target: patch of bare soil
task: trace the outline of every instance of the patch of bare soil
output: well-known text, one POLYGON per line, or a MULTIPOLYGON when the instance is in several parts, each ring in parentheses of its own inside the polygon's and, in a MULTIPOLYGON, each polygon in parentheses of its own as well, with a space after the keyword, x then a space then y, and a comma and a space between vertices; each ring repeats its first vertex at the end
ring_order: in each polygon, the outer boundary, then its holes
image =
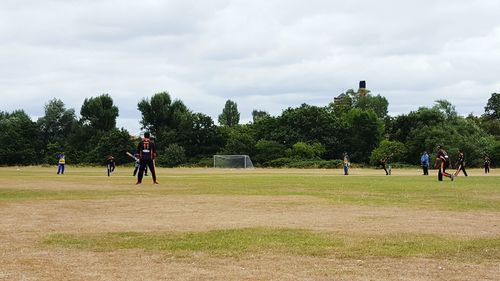
POLYGON ((134 250, 107 252, 83 251, 40 247, 39 241, 51 233, 95 233, 133 231, 137 232, 160 231, 200 231, 261 226, 310 229, 318 231, 363 234, 418 233, 459 236, 471 238, 500 236, 500 217, 498 213, 480 212, 457 212, 350 206, 333 206, 316 197, 292 196, 204 196, 172 196, 156 198, 117 198, 106 200, 45 200, 8 202, 0 205, 0 280, 234 280, 499 280, 500 268, 497 264, 484 263, 476 264, 418 258, 400 259, 375 259, 357 260, 315 257, 284 257, 268 255, 244 256, 240 258, 220 258, 199 254, 194 257, 174 257, 164 253, 156 253, 134 250))

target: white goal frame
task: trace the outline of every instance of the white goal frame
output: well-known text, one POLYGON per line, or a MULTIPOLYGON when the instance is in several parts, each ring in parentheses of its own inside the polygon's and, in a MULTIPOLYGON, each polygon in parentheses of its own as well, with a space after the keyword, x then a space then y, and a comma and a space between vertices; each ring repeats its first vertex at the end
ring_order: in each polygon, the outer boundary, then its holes
POLYGON ((248 155, 213 155, 213 167, 216 168, 221 168, 240 169, 254 169, 253 163, 248 155), (236 162, 241 161, 241 166, 239 167, 221 167, 217 165, 218 163, 217 159, 219 158, 223 160, 223 161, 227 161, 229 162, 234 161, 236 162))

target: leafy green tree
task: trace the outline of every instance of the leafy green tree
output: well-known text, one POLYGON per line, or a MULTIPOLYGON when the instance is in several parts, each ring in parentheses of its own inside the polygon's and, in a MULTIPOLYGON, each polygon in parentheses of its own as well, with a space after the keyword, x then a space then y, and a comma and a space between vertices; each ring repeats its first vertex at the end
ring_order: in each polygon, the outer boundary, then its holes
POLYGON ((391 122, 392 124, 388 131, 390 138, 405 143, 410 140, 412 136, 409 134, 414 130, 416 130, 425 126, 444 126, 446 119, 445 114, 436 108, 432 108, 420 107, 417 111, 413 111, 408 114, 405 114, 398 116, 391 122))
POLYGON ((396 141, 382 140, 377 148, 372 151, 370 158, 370 165, 378 165, 378 161, 384 157, 388 157, 390 162, 402 162, 406 153, 406 148, 404 144, 400 142, 396 141))
POLYGON ((187 160, 185 150, 183 147, 177 144, 171 144, 163 150, 160 154, 158 158, 158 164, 169 167, 173 167, 186 163, 187 160))
POLYGON ((496 167, 498 167, 500 164, 500 141, 496 141, 492 147, 491 151, 489 154, 492 160, 492 165, 496 167))
POLYGON ((335 98, 333 102, 330 102, 327 108, 336 115, 339 116, 343 115, 349 111, 352 107, 353 103, 351 95, 344 93, 342 93, 342 94, 335 98))
POLYGON ((211 117, 201 113, 194 113, 192 116, 191 127, 185 131, 185 138, 180 141, 186 149, 186 155, 190 158, 197 158, 210 157, 222 149, 225 141, 220 129, 214 123, 211 117))
POLYGON ((22 110, 18 110, 11 113, 4 112, 0 112, 0 164, 15 165, 26 165, 39 163, 40 156, 38 152, 42 144, 40 142, 38 137, 39 133, 37 124, 22 110))
POLYGON ((269 118, 270 116, 269 112, 257 110, 253 110, 252 113, 253 123, 256 123, 266 118, 269 118))
POLYGON ((486 106, 485 107, 485 111, 484 116, 488 119, 500 120, 500 94, 498 93, 492 93, 491 97, 489 98, 486 106))
POLYGON ((382 138, 384 130, 384 124, 378 117, 373 110, 363 110, 356 108, 352 108, 345 116, 348 127, 348 134, 344 142, 348 144, 348 145, 345 151, 351 151, 351 160, 354 162, 362 162, 367 163, 371 153, 379 144, 382 138))
POLYGON ((379 118, 384 118, 387 116, 388 112, 388 106, 389 104, 386 98, 379 95, 375 96, 373 96, 369 94, 366 95, 361 97, 358 97, 354 106, 361 109, 366 110, 372 109, 376 114, 379 118))
MULTIPOLYGON (((96 145, 99 140, 98 137, 102 133, 97 132, 92 128, 88 126, 83 125, 83 123, 80 119, 73 128, 67 139, 64 151, 66 156, 66 160, 72 163, 88 163, 87 159, 88 154, 94 149, 96 145)), ((55 161, 52 157, 50 161, 55 161)))
POLYGON ((389 134, 390 138, 404 143, 406 147, 406 155, 404 158, 404 162, 415 164, 419 163, 420 156, 423 151, 434 153, 437 145, 441 145, 446 148, 450 156, 454 159, 459 149, 463 149, 467 158, 468 165, 474 166, 479 165, 483 154, 491 150, 494 142, 493 137, 487 134, 480 126, 481 122, 471 117, 465 118, 458 116, 453 105, 447 101, 437 101, 435 106, 428 108, 423 107, 414 112, 396 117, 392 125, 389 134))
POLYGON ((436 100, 433 109, 435 109, 443 113, 447 121, 450 121, 458 117, 458 113, 456 111, 455 106, 452 105, 449 101, 445 100, 436 100))
POLYGON ((495 137, 500 142, 500 93, 493 93, 489 99, 485 108, 485 112, 480 120, 480 126, 487 132, 495 137))
MULTIPOLYGON (((303 103, 299 108, 289 108, 283 112, 281 116, 277 117, 276 122, 272 131, 267 133, 267 137, 259 134, 259 137, 276 141, 289 147, 298 142, 320 143, 324 145, 328 151, 332 151, 336 149, 340 141, 340 132, 336 116, 326 107, 311 106, 303 103)), ((269 122, 275 122, 271 120, 269 122)))
POLYGON ((95 130, 104 131, 110 131, 116 127, 116 119, 119 115, 119 109, 113 104, 113 100, 108 94, 104 94, 99 96, 90 98, 84 100, 80 113, 82 122, 95 130))
POLYGON ((67 142, 70 135, 77 125, 75 113, 73 109, 66 109, 64 103, 60 100, 54 98, 44 105, 45 115, 37 120, 37 124, 39 128, 43 145, 41 152, 43 155, 43 163, 56 164, 57 160, 55 156, 59 153, 63 152, 67 146, 67 142))
POLYGON ((64 103, 60 100, 54 98, 47 103, 44 107, 45 111, 45 115, 43 117, 39 118, 37 122, 41 132, 44 143, 57 143, 62 147, 68 136, 72 131, 77 122, 75 114, 74 109, 66 109, 64 103))
POLYGON ((286 156, 286 151, 285 153, 286 148, 283 144, 273 141, 261 139, 256 143, 255 147, 256 153, 252 160, 256 163, 261 164, 265 164, 266 162, 286 156))
POLYGON ((485 118, 481 118, 480 126, 484 131, 493 136, 498 140, 500 140, 500 120, 485 118))
POLYGON ((250 125, 238 125, 230 128, 226 128, 227 140, 226 144, 224 148, 221 152, 221 154, 227 154, 250 155, 250 156, 254 155, 256 141, 255 140, 254 133, 250 125))
POLYGON ((142 113, 142 118, 140 122, 143 129, 150 131, 153 135, 157 135, 160 129, 171 128, 173 124, 173 118, 172 101, 169 92, 161 92, 154 95, 149 99, 142 99, 138 104, 138 110, 142 113))
POLYGON ((163 137, 167 137, 170 141, 175 137, 176 133, 188 128, 191 126, 191 113, 181 100, 172 101, 169 92, 161 92, 154 95, 149 99, 142 99, 138 104, 138 109, 141 113, 142 117, 141 122, 142 128, 147 130, 159 138, 162 133, 163 137))
POLYGON ((316 143, 310 144, 303 142, 298 142, 293 145, 291 151, 291 157, 293 157, 299 159, 309 160, 316 159, 320 159, 326 151, 324 146, 320 143, 316 143))
POLYGON ((117 164, 129 163, 131 160, 126 154, 126 152, 134 151, 135 147, 130 137, 130 135, 127 130, 114 128, 108 131, 98 131, 90 142, 95 144, 91 150, 86 153, 86 157, 84 161, 87 163, 98 164, 105 164, 107 157, 111 155, 114 156, 117 164))
POLYGON ((218 118, 218 122, 223 126, 232 127, 238 124, 240 119, 240 114, 238 111, 237 104, 231 100, 227 100, 224 107, 222 112, 219 116, 218 118))

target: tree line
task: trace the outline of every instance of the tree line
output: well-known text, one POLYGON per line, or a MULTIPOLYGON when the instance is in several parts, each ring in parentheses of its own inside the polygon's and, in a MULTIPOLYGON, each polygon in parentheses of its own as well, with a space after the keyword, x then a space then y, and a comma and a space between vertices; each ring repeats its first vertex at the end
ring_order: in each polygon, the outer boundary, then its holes
MULTIPOLYGON (((483 116, 460 116, 451 103, 445 100, 439 100, 431 107, 422 107, 415 111, 395 116, 388 116, 388 102, 385 97, 369 93, 361 97, 354 90, 349 90, 327 105, 319 106, 304 104, 298 107, 284 109, 280 116, 272 116, 266 111, 255 109, 252 113, 253 121, 247 124, 239 124, 240 114, 235 102, 228 100, 218 118, 218 126, 210 116, 190 110, 181 100, 173 100, 168 92, 161 92, 139 101, 136 108, 141 112, 140 128, 151 132, 156 141, 158 152, 157 165, 171 167, 182 165, 189 166, 210 166, 213 154, 245 154, 250 156, 256 166, 269 167, 316 167, 333 168, 341 165, 340 157, 345 151, 349 154, 352 162, 362 165, 375 165, 381 157, 390 157, 390 162, 402 165, 419 165, 420 156, 424 150, 434 154, 436 145, 443 145, 453 157, 461 149, 466 153, 468 166, 480 166, 484 156, 489 155, 494 161, 500 159, 500 94, 494 92, 487 102, 483 116)), ((66 108, 64 102, 58 99, 52 99, 45 104, 43 116, 34 122, 22 109, 11 112, 0 111, 0 165, 23 165, 56 164, 56 154, 65 152, 68 164, 103 164, 108 155, 113 155, 119 165, 132 161, 125 155, 126 151, 134 152, 139 139, 124 129, 115 127, 119 110, 108 93, 96 97, 86 98, 81 106, 79 119, 73 109, 66 108)))

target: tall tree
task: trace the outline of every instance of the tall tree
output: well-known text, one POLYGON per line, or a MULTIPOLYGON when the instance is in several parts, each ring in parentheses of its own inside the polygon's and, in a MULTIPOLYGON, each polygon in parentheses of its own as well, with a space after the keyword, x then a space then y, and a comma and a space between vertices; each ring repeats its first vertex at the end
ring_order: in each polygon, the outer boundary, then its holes
POLYGON ((141 112, 142 118, 140 122, 143 129, 150 131, 154 135, 159 134, 161 130, 175 130, 187 122, 191 113, 181 100, 176 100, 173 102, 168 92, 155 93, 150 99, 142 99, 138 104, 138 110, 141 112))
POLYGON ((192 127, 185 131, 185 138, 180 142, 186 150, 186 156, 193 158, 198 158, 211 156, 219 151, 224 145, 224 139, 221 133, 221 129, 215 125, 211 117, 201 113, 194 113, 192 116, 192 127))
POLYGON ((489 119, 491 119, 500 120, 500 94, 498 93, 492 93, 491 97, 488 100, 485 110, 484 116, 489 119))
POLYGON ((376 113, 379 118, 384 118, 387 116, 388 110, 388 106, 389 104, 386 98, 379 95, 373 96, 369 94, 364 95, 366 96, 358 97, 354 106, 361 109, 366 110, 371 109, 376 113))
MULTIPOLYGON (((189 149, 193 141, 191 137, 193 134, 195 118, 190 110, 186 107, 182 101, 178 100, 172 101, 169 92, 161 92, 154 95, 149 99, 142 99, 138 104, 138 109, 142 115, 141 125, 143 129, 149 130, 156 139, 157 149, 160 155, 167 153, 172 153, 171 149, 175 147, 170 145, 176 144, 184 149, 188 148, 185 154, 192 155, 189 149), (171 148, 167 151, 169 146, 171 148)), ((160 160, 160 164, 168 162, 163 156, 160 160)))
POLYGON ((0 112, 0 164, 5 164, 10 165, 21 164, 26 165, 39 163, 40 156, 39 154, 41 143, 39 142, 37 126, 25 112, 20 110, 10 113, 4 112, 0 112))
POLYGON ((43 117, 39 118, 37 122, 41 132, 43 141, 47 144, 50 143, 58 143, 62 146, 65 141, 67 137, 71 132, 76 124, 76 120, 75 113, 74 109, 66 109, 64 104, 61 100, 54 98, 47 103, 44 107, 45 111, 45 115, 43 117))
POLYGON ((231 100, 227 100, 225 104, 224 108, 221 114, 219 115, 218 120, 219 123, 224 126, 232 127, 238 124, 240 119, 240 114, 238 111, 237 104, 231 100))
POLYGON ((373 110, 363 110, 356 108, 354 108, 345 115, 348 133, 344 142, 348 144, 346 151, 351 152, 351 160, 358 162, 367 162, 371 153, 379 144, 382 139, 382 137, 384 130, 384 124, 378 117, 373 110))
POLYGON ((116 119, 119 115, 119 109, 113 104, 113 100, 108 94, 104 94, 99 96, 85 99, 80 112, 84 124, 89 126, 96 130, 103 131, 110 131, 116 127, 116 119))

